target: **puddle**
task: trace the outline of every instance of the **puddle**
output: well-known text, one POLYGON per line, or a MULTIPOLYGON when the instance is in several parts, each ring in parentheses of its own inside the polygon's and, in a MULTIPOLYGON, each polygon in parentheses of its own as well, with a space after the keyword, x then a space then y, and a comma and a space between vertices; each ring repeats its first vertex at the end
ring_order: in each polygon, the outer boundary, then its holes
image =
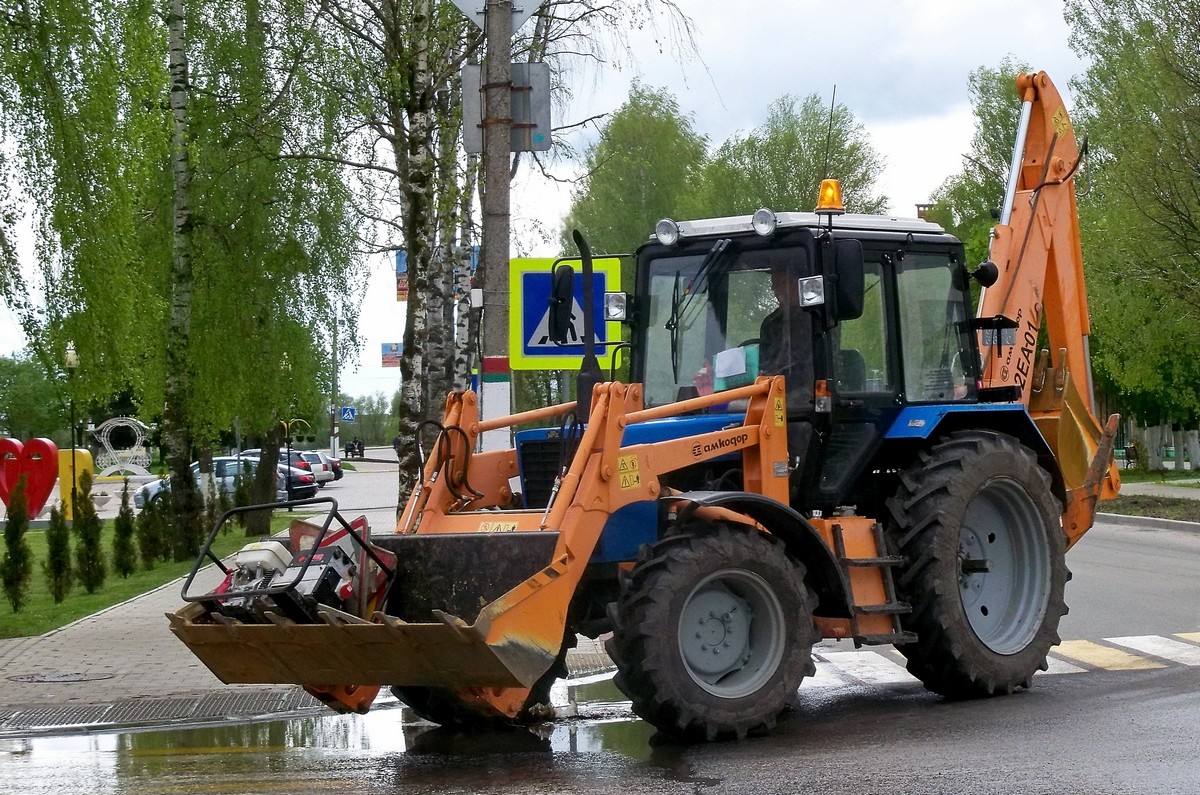
POLYGON ((518 761, 524 777, 539 778, 538 769, 550 776, 559 755, 612 755, 630 765, 649 762, 654 769, 674 765, 652 741, 654 729, 636 717, 608 674, 559 682, 552 691, 555 720, 526 727, 470 735, 424 722, 390 697, 366 715, 339 715, 329 712, 311 713, 287 719, 29 738, 0 740, 0 794, 19 782, 18 791, 27 795, 67 792, 194 792, 200 780, 213 792, 277 790, 281 781, 293 780, 293 769, 307 769, 313 791, 325 791, 334 779, 352 789, 367 770, 375 782, 381 776, 437 792, 448 774, 466 791, 489 782, 476 779, 499 763, 502 768, 518 761), (239 782, 229 791, 217 786, 223 780, 239 782), (285 776, 269 783, 281 771, 285 776))

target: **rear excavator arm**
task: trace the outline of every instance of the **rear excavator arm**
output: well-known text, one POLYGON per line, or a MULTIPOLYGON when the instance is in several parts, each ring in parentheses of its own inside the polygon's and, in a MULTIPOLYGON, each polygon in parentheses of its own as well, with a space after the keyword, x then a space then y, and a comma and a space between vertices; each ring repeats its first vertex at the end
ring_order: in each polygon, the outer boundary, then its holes
POLYGON ((1060 95, 1044 71, 1016 78, 1023 106, 1000 223, 994 229, 989 256, 999 270, 998 280, 980 296, 979 318, 1003 317, 1016 324, 1015 339, 1005 339, 997 329, 981 339, 985 387, 1011 387, 1030 411, 1054 453, 1068 493, 1062 522, 1071 545, 1093 524, 1096 500, 1114 497, 1119 489, 1119 474, 1111 455, 1119 417, 1112 415, 1102 430, 1095 412, 1088 342, 1090 327, 1074 181, 1082 154, 1060 95), (1044 327, 1053 356, 1038 350, 1039 334, 1044 327))

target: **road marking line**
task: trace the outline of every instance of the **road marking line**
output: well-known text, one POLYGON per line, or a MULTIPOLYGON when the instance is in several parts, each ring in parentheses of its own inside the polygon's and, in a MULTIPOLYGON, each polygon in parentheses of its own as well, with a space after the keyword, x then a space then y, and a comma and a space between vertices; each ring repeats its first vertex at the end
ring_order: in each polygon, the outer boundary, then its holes
POLYGON ((845 683, 838 675, 833 665, 815 659, 816 667, 814 675, 805 678, 801 683, 801 687, 805 689, 809 689, 844 685, 845 683))
POLYGON ((1114 638, 1108 638, 1110 642, 1188 666, 1195 666, 1200 665, 1200 647, 1163 637, 1151 635, 1152 636, 1133 636, 1114 638))
POLYGON ((1036 672, 1040 674, 1054 675, 1061 674, 1066 674, 1083 673, 1088 670, 1052 656, 1048 656, 1047 660, 1048 666, 1047 670, 1036 672))
POLYGON ((1087 640, 1075 640, 1065 641, 1056 649, 1056 653, 1073 660, 1106 670, 1135 670, 1164 668, 1164 664, 1087 640))
POLYGON ((1176 633, 1175 637, 1181 638, 1185 640, 1200 643, 1200 632, 1190 632, 1188 633, 1176 633))
POLYGON ((828 652, 822 651, 821 656, 837 667, 840 672, 853 677, 864 683, 874 683, 879 684, 904 682, 909 683, 917 681, 900 665, 880 654, 872 651, 860 651, 828 652))

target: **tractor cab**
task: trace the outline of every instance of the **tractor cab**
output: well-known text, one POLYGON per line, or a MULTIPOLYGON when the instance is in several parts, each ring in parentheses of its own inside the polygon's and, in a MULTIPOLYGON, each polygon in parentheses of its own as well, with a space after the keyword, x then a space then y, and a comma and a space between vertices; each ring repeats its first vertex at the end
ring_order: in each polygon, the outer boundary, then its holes
POLYGON ((793 505, 825 510, 857 502, 856 482, 877 457, 882 441, 906 406, 978 403, 979 366, 961 243, 933 222, 853 214, 826 219, 815 213, 773 213, 762 209, 753 216, 683 222, 661 221, 654 238, 637 253, 637 297, 633 319, 633 380, 644 384, 646 406, 657 406, 750 384, 760 375, 785 375, 793 505))

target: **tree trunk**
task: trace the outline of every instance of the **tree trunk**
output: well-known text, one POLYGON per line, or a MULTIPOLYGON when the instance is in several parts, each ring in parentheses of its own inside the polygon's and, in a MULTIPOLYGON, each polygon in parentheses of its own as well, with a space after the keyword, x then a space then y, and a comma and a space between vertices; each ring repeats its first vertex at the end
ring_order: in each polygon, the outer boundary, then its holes
MULTIPOLYGON (((279 422, 262 439, 259 462, 252 485, 251 500, 253 504, 271 503, 276 501, 276 487, 280 446, 286 427, 284 423, 279 422)), ((247 515, 246 532, 247 537, 262 537, 270 535, 271 511, 255 511, 247 515)))
POLYGON ((455 271, 455 298, 457 305, 455 345, 452 382, 455 389, 465 390, 470 384, 471 371, 476 364, 475 355, 478 348, 479 325, 477 312, 472 312, 471 301, 472 273, 471 265, 472 239, 472 208, 478 168, 478 157, 470 156, 467 161, 466 180, 460 199, 459 224, 459 256, 455 271))
POLYGON ((1163 462, 1163 444, 1165 425, 1148 426, 1145 431, 1145 455, 1147 468, 1152 471, 1160 471, 1164 469, 1163 462))
POLYGON ((193 280, 191 254, 191 169, 188 152, 188 126, 189 82, 186 50, 184 0, 171 0, 168 22, 169 40, 169 65, 171 80, 169 100, 173 118, 172 158, 174 199, 173 203, 172 264, 170 275, 170 316, 166 342, 166 378, 164 399, 163 434, 171 480, 171 496, 174 525, 172 537, 173 556, 177 560, 184 560, 196 554, 200 538, 200 506, 190 468, 192 443, 189 406, 191 388, 189 358, 193 280))
POLYGON ((421 0, 415 4, 409 26, 412 33, 413 75, 405 113, 409 121, 406 152, 396 151, 397 168, 407 175, 403 188, 404 219, 403 224, 408 254, 410 281, 404 351, 401 360, 401 382, 398 427, 400 437, 397 514, 401 510, 418 477, 417 429, 432 407, 425 404, 423 382, 429 368, 425 353, 428 344, 427 309, 431 286, 430 264, 432 248, 430 223, 430 193, 434 163, 430 154, 432 93, 429 86, 427 54, 429 29, 429 0, 421 0))
POLYGON ((1193 429, 1185 432, 1185 446, 1189 468, 1193 472, 1197 471, 1198 465, 1200 462, 1200 430, 1193 429))

